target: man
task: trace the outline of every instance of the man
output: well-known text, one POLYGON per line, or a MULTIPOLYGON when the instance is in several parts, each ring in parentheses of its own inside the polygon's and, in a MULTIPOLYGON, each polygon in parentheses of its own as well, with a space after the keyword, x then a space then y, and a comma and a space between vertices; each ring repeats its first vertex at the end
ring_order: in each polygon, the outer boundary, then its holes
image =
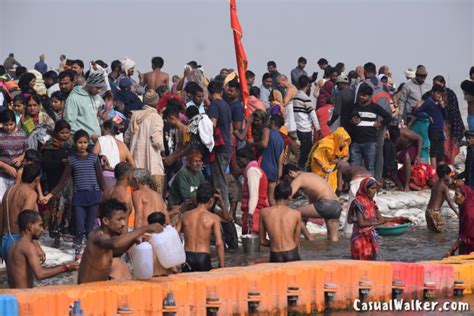
POLYGON ((349 117, 352 112, 352 109, 354 105, 354 100, 355 94, 354 90, 350 88, 350 84, 349 79, 346 75, 342 74, 337 78, 336 82, 336 86, 337 90, 335 98, 334 110, 331 118, 327 125, 330 127, 331 132, 335 131, 338 127, 342 127, 347 130, 350 125, 350 121, 349 117))
MULTIPOLYGON (((104 191, 103 198, 104 200, 113 198, 116 199, 127 206, 128 210, 126 216, 127 214, 127 223, 129 223, 128 219, 130 215, 133 210, 132 195, 129 190, 130 182, 132 178, 132 167, 126 162, 120 162, 115 166, 114 171, 114 175, 117 183, 113 186, 108 188, 104 191)), ((126 228, 124 232, 127 232, 126 228)))
POLYGON ((67 98, 74 88, 75 73, 71 70, 66 70, 62 72, 61 72, 58 77, 59 87, 60 90, 66 98, 67 98))
POLYGON ((340 74, 336 67, 332 68, 328 68, 326 71, 328 72, 329 76, 328 80, 325 81, 320 90, 317 99, 317 108, 318 108, 325 105, 327 101, 327 98, 333 95, 337 79, 338 78, 340 74))
POLYGON ((172 207, 187 202, 195 202, 197 188, 206 181, 201 171, 203 166, 202 155, 199 151, 191 151, 187 157, 187 166, 180 169, 172 181, 170 188, 170 193, 168 201, 171 208, 172 207))
POLYGON ((41 54, 39 57, 39 61, 34 65, 34 69, 41 73, 43 75, 48 71, 48 67, 46 63, 43 61, 45 61, 45 57, 44 54, 41 54))
POLYGON ((283 104, 284 109, 285 125, 288 130, 288 136, 290 137, 291 141, 289 145, 290 150, 294 155, 295 157, 299 157, 299 147, 296 141, 298 139, 297 134, 297 128, 295 120, 293 105, 293 100, 299 90, 294 85, 289 82, 288 78, 284 75, 280 75, 278 78, 278 84, 285 89, 286 89, 286 93, 284 97, 283 104))
POLYGON ((167 219, 165 223, 170 223, 168 212, 167 212, 165 203, 161 195, 150 188, 152 181, 151 172, 142 168, 133 169, 131 181, 130 181, 133 192, 132 193, 132 201, 135 214, 135 222, 134 227, 136 229, 147 225, 147 218, 149 214, 158 211, 164 213, 167 219))
POLYGON ((148 90, 143 99, 144 107, 140 110, 133 112, 129 126, 124 136, 124 141, 129 147, 136 164, 140 168, 144 168, 150 171, 156 188, 157 192, 163 193, 164 185, 164 178, 165 172, 161 152, 164 151, 163 120, 156 110, 156 106, 159 100, 158 94, 152 90, 148 90))
POLYGON ((184 89, 187 94, 187 95, 190 100, 186 104, 186 108, 189 108, 190 106, 194 106, 198 108, 200 114, 205 114, 206 110, 205 111, 204 99, 205 95, 203 90, 200 85, 195 82, 191 81, 189 81, 186 85, 185 89, 184 89))
POLYGON ((402 183, 404 191, 409 191, 410 187, 409 187, 411 176, 412 169, 412 165, 416 163, 421 161, 421 154, 423 141, 421 136, 407 128, 401 128, 401 129, 396 126, 389 126, 388 130, 390 137, 390 141, 395 144, 395 148, 397 153, 397 159, 398 163, 402 163, 404 172, 404 183, 402 183))
POLYGON ((300 77, 304 75, 307 76, 307 74, 305 70, 304 69, 307 63, 307 61, 305 57, 300 57, 298 60, 298 64, 296 68, 294 68, 291 72, 291 83, 301 89, 300 85, 299 87, 298 85, 298 81, 300 77))
POLYGON ((361 166, 363 160, 365 163, 365 167, 371 172, 374 177, 375 173, 375 163, 377 152, 377 129, 390 123, 392 119, 391 114, 382 109, 380 106, 371 101, 373 92, 373 90, 367 83, 362 83, 359 88, 358 101, 351 116, 351 126, 348 131, 351 137, 352 141, 350 148, 351 165, 361 166), (381 122, 377 121, 377 116, 383 117, 381 122))
POLYGON ((78 59, 71 61, 71 70, 74 71, 75 75, 75 85, 85 85, 83 84, 87 81, 86 80, 84 73, 84 63, 82 60, 78 59))
POLYGON ((229 166, 231 158, 231 148, 230 137, 232 117, 231 111, 229 105, 223 100, 222 96, 223 86, 221 82, 217 81, 211 81, 208 86, 209 96, 211 103, 208 110, 208 115, 212 122, 215 130, 217 128, 222 138, 222 145, 218 146, 215 146, 215 158, 213 162, 211 162, 211 176, 213 185, 220 190, 220 193, 224 201, 225 211, 228 211, 230 206, 228 192, 228 186, 225 175, 225 169, 229 166))
POLYGON ((38 250, 38 241, 43 230, 43 222, 41 217, 38 212, 34 210, 26 209, 19 214, 17 220, 20 233, 20 239, 10 248, 6 267, 9 287, 18 289, 33 288, 33 283, 34 279, 39 280, 50 278, 65 272, 77 270, 79 264, 73 261, 61 264, 53 267, 43 268, 37 254, 38 250))
POLYGON ((258 233, 260 228, 260 210, 269 206, 268 195, 268 181, 265 172, 260 168, 252 149, 253 148, 246 147, 237 151, 237 161, 238 165, 243 171, 244 180, 242 200, 241 202, 242 218, 242 234, 258 233))
POLYGON ((260 99, 264 102, 265 106, 265 109, 269 109, 271 105, 269 99, 272 89, 272 85, 273 79, 272 74, 268 73, 265 73, 262 78, 262 84, 260 87, 260 99))
POLYGON ((297 211, 292 209, 287 206, 290 200, 292 193, 291 185, 287 181, 283 181, 276 186, 274 195, 277 204, 261 211, 260 238, 260 244, 265 247, 270 247, 270 262, 280 262, 299 261, 301 259, 298 253, 298 248, 300 240, 301 230, 301 214, 297 211), (269 236, 269 241, 267 238, 267 231, 269 236))
POLYGON ((178 233, 184 233, 184 238, 186 257, 186 263, 183 264, 182 271, 185 272, 208 271, 212 269, 211 261, 210 248, 211 235, 214 234, 217 253, 219 263, 218 268, 224 268, 224 244, 221 234, 221 229, 220 218, 216 215, 210 212, 218 198, 218 193, 211 185, 204 183, 198 187, 196 198, 197 207, 194 209, 185 213, 177 226, 178 233))
POLYGON ((143 86, 144 84, 144 75, 139 72, 138 71, 139 80, 138 84, 135 79, 131 78, 134 74, 136 65, 134 61, 127 57, 125 57, 125 58, 121 60, 121 69, 122 73, 120 77, 119 77, 117 81, 120 82, 120 81, 123 77, 129 78, 132 83, 132 92, 133 92, 140 96, 144 94, 145 90, 143 86))
POLYGON ((445 158, 444 143, 444 122, 447 116, 445 107, 446 105, 444 100, 445 88, 442 86, 435 84, 431 90, 431 96, 424 102, 415 108, 413 112, 417 113, 424 112, 428 114, 430 118, 430 123, 428 131, 430 142, 430 156, 431 164, 435 169, 438 163, 443 163, 445 158))
POLYGON ((231 111, 232 121, 232 128, 233 132, 232 136, 235 137, 235 142, 231 145, 237 149, 241 148, 247 136, 247 131, 244 131, 244 122, 245 118, 244 113, 244 106, 241 100, 241 92, 239 82, 236 78, 228 83, 227 96, 228 103, 231 111))
POLYGON ((57 71, 59 73, 65 70, 66 59, 66 55, 62 54, 61 53, 59 60, 60 58, 60 62, 58 66, 57 71))
POLYGON ((302 216, 306 218, 323 218, 326 224, 328 239, 332 241, 338 241, 338 236, 339 218, 342 212, 342 208, 337 196, 329 185, 322 177, 310 172, 303 172, 296 165, 288 164, 283 167, 283 176, 291 180, 292 194, 293 197, 300 189, 308 196, 309 202, 311 203, 298 209, 302 216))
MULTIPOLYGON (((6 260, 7 259, 8 251, 15 241, 19 240, 20 236, 20 230, 18 224, 18 216, 21 211, 25 209, 32 209, 37 210, 37 203, 38 195, 35 189, 39 182, 41 172, 41 168, 39 164, 33 163, 24 166, 21 182, 10 187, 4 194, 1 207, 2 213, 0 217, 0 235, 2 236, 1 249, 1 257, 6 260)), ((45 259, 45 255, 39 246, 37 242, 37 253, 43 262, 45 259)))
POLYGON ((119 257, 137 242, 137 239, 146 233, 158 233, 162 231, 163 227, 157 223, 140 227, 129 233, 123 233, 126 226, 127 206, 123 203, 115 199, 106 199, 99 206, 99 216, 101 220, 101 226, 92 232, 89 236, 79 268, 78 277, 78 284, 100 281, 105 281, 111 279, 110 275, 112 271, 112 262, 114 257, 119 257))
POLYGON ((21 67, 21 64, 14 58, 14 54, 12 53, 10 53, 3 63, 3 65, 8 72, 14 71, 14 67, 21 67))
POLYGON ((416 69, 415 78, 405 83, 400 93, 399 100, 400 111, 405 124, 409 125, 408 124, 411 120, 411 112, 418 102, 422 100, 422 96, 427 92, 430 91, 430 85, 425 82, 428 74, 425 67, 423 65, 419 65, 416 69))
POLYGON ((52 94, 57 91, 60 91, 60 89, 58 81, 58 76, 56 72, 52 70, 43 74, 43 77, 46 88, 48 89, 47 92, 48 97, 51 97, 52 94))
POLYGON ((317 63, 320 69, 324 71, 326 70, 326 68, 330 67, 328 62, 327 59, 323 58, 320 58, 317 63))
POLYGON ((273 61, 269 61, 267 62, 267 66, 268 74, 269 72, 272 76, 272 88, 274 89, 278 89, 280 88, 277 80, 280 75, 280 73, 278 72, 276 63, 273 61))
POLYGON ((105 71, 96 71, 89 74, 85 86, 76 86, 66 100, 64 112, 64 119, 71 125, 71 133, 73 134, 77 131, 83 129, 89 134, 92 140, 97 139, 101 134, 101 130, 98 117, 98 111, 104 105, 104 101, 99 93, 107 88, 106 77, 105 71))
POLYGON ((151 61, 152 65, 152 71, 144 74, 144 78, 147 90, 148 89, 156 90, 158 87, 163 86, 169 87, 169 74, 161 70, 164 64, 164 61, 162 57, 153 57, 151 61))
POLYGON ((300 88, 293 100, 293 105, 294 119, 296 124, 297 136, 301 144, 300 149, 300 154, 298 162, 298 167, 304 170, 307 159, 313 144, 313 127, 316 134, 321 134, 321 130, 314 106, 311 99, 307 93, 311 86, 311 79, 305 75, 301 75, 298 80, 298 85, 300 88))

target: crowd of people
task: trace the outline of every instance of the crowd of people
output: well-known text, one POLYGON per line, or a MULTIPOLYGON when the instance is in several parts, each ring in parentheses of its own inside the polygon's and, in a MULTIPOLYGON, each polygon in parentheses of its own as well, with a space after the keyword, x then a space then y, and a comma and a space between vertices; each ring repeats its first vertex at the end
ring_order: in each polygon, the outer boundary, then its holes
MULTIPOLYGON (((409 219, 382 216, 374 199, 380 186, 407 191, 434 187, 426 214, 428 229, 443 232, 442 204, 446 200, 454 211, 459 212, 449 194, 453 170, 451 166, 466 134, 457 98, 441 75, 434 76, 432 84, 427 83, 428 70, 422 65, 405 70, 406 81, 396 84, 388 66, 377 67, 372 61, 349 72, 341 61, 333 67, 322 57, 317 63, 323 75, 319 80, 317 71, 308 77, 305 57, 300 57, 290 76, 279 73, 276 62, 270 60, 259 84, 250 69, 245 74, 248 87, 242 87, 236 70, 224 68, 211 79, 196 61, 188 62, 183 73, 171 77, 163 71, 164 61, 160 56, 151 59, 151 71, 143 74, 136 70, 135 62, 127 57, 108 64, 101 60, 91 61, 87 68, 83 61, 61 55, 58 69, 49 69, 42 54, 33 69, 24 68, 11 53, 0 68, 0 140, 1 256, 6 262, 10 287, 32 287, 34 278, 41 279, 79 268, 78 283, 129 277, 126 253, 138 240, 150 233, 160 233, 165 225, 172 225, 184 236, 186 260, 181 272, 211 270, 211 243, 217 248, 219 267, 224 267, 225 249, 238 249, 237 224, 244 234, 258 234, 262 246, 270 247, 270 262, 300 261, 298 249, 301 234, 308 239, 313 238, 305 226, 309 218, 322 218, 327 228, 327 239, 337 243, 340 229, 351 230, 351 255, 353 259, 376 260, 379 247, 375 227, 391 222, 404 223, 409 219), (38 242, 43 225, 58 248, 62 239, 73 241, 76 260, 51 268, 44 268, 45 253, 38 242), (305 195, 309 203, 295 210, 287 205, 297 195, 305 195), (338 195, 349 192, 348 207, 342 208, 338 195)), ((459 205, 460 237, 452 250, 469 251, 474 243, 474 211, 472 202, 474 133, 466 131, 468 150, 465 171, 456 177, 458 187, 454 201, 459 205)), ((468 108, 469 129, 474 129, 474 66, 461 86, 468 108)), ((175 273, 180 269, 162 269, 156 275, 175 273)))

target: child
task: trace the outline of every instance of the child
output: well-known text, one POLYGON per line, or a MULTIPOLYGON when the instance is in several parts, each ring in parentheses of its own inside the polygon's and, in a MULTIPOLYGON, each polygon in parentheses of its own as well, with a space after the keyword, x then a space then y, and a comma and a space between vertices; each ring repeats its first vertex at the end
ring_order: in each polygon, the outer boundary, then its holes
POLYGON ((53 120, 57 121, 63 118, 64 107, 65 103, 65 99, 64 94, 60 91, 55 91, 51 96, 51 104, 53 111, 54 116, 53 120))
MULTIPOLYGON (((162 266, 159 261, 156 255, 154 253, 153 266, 153 276, 164 276, 169 275, 174 273, 178 273, 176 267, 167 269, 162 266)), ((149 214, 147 218, 147 221, 149 225, 153 224, 158 223, 164 227, 166 224, 166 217, 164 213, 160 212, 154 212, 150 214, 149 214)))
POLYGON ((450 167, 445 164, 440 164, 436 170, 439 180, 433 185, 430 198, 425 215, 428 229, 434 232, 439 233, 443 232, 444 221, 441 212, 441 208, 444 201, 446 200, 453 211, 458 215, 456 208, 449 194, 449 185, 451 178, 450 178, 452 171, 450 167))
POLYGON ((63 190, 68 179, 72 174, 73 186, 73 194, 72 203, 74 210, 76 228, 74 240, 74 246, 77 259, 79 258, 82 250, 82 243, 84 235, 88 235, 93 229, 96 222, 98 206, 101 200, 101 193, 104 187, 104 181, 98 156, 88 151, 88 146, 90 138, 87 132, 83 130, 79 130, 74 135, 73 139, 75 148, 75 152, 69 156, 63 173, 60 181, 50 193, 46 196, 45 201, 48 202, 51 197, 56 196, 63 190))
MULTIPOLYGON (((65 163, 71 152, 71 146, 68 140, 70 136, 71 128, 68 122, 64 120, 58 120, 55 124, 54 131, 50 140, 42 147, 41 152, 42 159, 41 162, 42 169, 46 177, 46 187, 49 192, 58 184, 65 168, 65 163)), ((59 247, 60 237, 60 233, 66 233, 70 222, 71 214, 71 202, 72 188, 69 180, 62 190, 61 194, 56 198, 49 201, 48 209, 50 214, 49 233, 51 238, 55 238, 55 247, 59 247)))
POLYGON ((465 135, 467 143, 467 153, 465 163, 465 169, 463 173, 459 174, 458 178, 460 179, 464 179, 464 183, 472 188, 474 188, 474 130, 470 130, 465 132, 465 135))
POLYGON ((24 97, 21 94, 14 97, 13 100, 12 110, 14 111, 16 119, 16 123, 17 125, 21 123, 20 122, 21 118, 25 115, 26 106, 26 102, 24 97))
POLYGON ((375 195, 378 189, 378 185, 375 179, 371 178, 365 178, 361 183, 358 191, 350 206, 347 220, 349 224, 354 224, 351 240, 351 253, 352 259, 361 260, 376 260, 379 249, 379 243, 377 239, 378 236, 374 226, 384 225, 387 221, 395 221, 399 223, 409 222, 407 218, 399 217, 395 218, 382 216, 374 200, 375 195))
POLYGON ((455 203, 459 205, 459 237, 453 245, 447 255, 452 257, 459 248, 459 255, 468 254, 474 251, 474 192, 468 185, 462 185, 456 189, 455 194, 455 203))

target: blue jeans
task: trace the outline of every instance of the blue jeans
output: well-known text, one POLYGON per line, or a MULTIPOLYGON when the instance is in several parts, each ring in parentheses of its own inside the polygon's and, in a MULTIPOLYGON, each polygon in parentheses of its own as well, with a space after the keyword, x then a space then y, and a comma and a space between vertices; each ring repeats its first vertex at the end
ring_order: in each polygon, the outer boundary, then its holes
POLYGON ((472 114, 468 115, 467 119, 469 130, 474 130, 474 115, 470 115, 472 114))
POLYGON ((94 228, 96 221, 98 208, 98 204, 90 206, 74 206, 74 207, 76 234, 74 238, 74 246, 77 247, 81 246, 84 235, 88 236, 88 235, 94 228))
POLYGON ((377 151, 377 142, 371 142, 369 143, 352 143, 350 147, 350 155, 351 165, 358 166, 363 166, 362 162, 365 161, 365 167, 374 177, 375 169, 375 163, 377 151))

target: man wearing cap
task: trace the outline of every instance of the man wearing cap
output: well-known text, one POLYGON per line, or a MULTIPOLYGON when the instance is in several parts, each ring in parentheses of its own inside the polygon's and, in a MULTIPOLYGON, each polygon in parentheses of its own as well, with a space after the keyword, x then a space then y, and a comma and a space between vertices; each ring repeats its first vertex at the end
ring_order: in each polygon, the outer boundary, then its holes
POLYGON ((350 148, 351 165, 358 166, 362 166, 364 160, 366 169, 375 176, 375 163, 377 151, 377 130, 383 126, 387 126, 392 120, 392 115, 376 104, 372 102, 373 89, 365 82, 359 86, 358 97, 358 102, 355 106, 350 118, 351 126, 348 131, 351 137, 352 141, 350 148), (377 121, 377 116, 382 117, 381 122, 377 121))
POLYGON ((76 86, 69 95, 66 100, 64 114, 64 118, 71 126, 71 130, 72 134, 82 129, 86 131, 91 137, 91 139, 98 138, 101 134, 101 130, 98 117, 98 111, 105 102, 99 94, 99 93, 107 88, 107 73, 102 69, 98 69, 97 71, 91 72, 84 86, 76 86))
POLYGON ((400 93, 399 102, 400 109, 402 117, 406 125, 410 122, 412 109, 416 106, 417 102, 421 101, 422 97, 426 92, 430 91, 430 85, 425 82, 428 74, 425 67, 423 65, 419 65, 416 70, 415 74, 415 78, 405 83, 400 93))
POLYGON ((135 111, 132 115, 129 126, 124 136, 124 141, 128 146, 138 168, 144 168, 150 171, 157 191, 162 194, 164 183, 164 168, 161 153, 165 149, 164 145, 163 128, 163 119, 158 113, 156 109, 159 99, 158 94, 152 90, 148 90, 143 97, 144 106, 141 110, 135 111))
POLYGON ((337 92, 335 98, 334 110, 331 118, 327 125, 330 127, 331 132, 335 131, 339 127, 343 127, 348 130, 350 123, 350 114, 352 113, 352 109, 354 105, 354 101, 353 103, 355 93, 353 89, 350 88, 350 84, 348 76, 342 73, 336 80, 336 86, 337 92))
POLYGON ((144 84, 144 75, 139 72, 138 73, 139 78, 140 82, 138 84, 132 77, 134 73, 136 64, 131 58, 126 57, 119 62, 121 62, 121 66, 122 74, 117 80, 119 83, 121 79, 125 77, 130 79, 132 86, 131 91, 139 95, 143 95, 145 93, 144 84))

